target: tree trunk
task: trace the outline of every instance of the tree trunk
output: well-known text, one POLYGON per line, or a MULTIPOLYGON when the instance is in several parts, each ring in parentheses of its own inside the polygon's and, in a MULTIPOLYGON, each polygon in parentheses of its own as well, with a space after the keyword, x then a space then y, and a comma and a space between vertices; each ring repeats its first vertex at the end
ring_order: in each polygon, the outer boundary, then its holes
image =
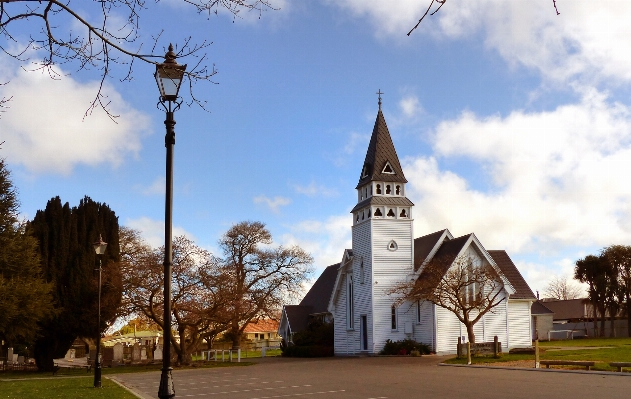
POLYGON ((180 328, 182 329, 178 329, 179 337, 180 335, 179 351, 176 349, 178 357, 177 356, 177 361, 179 365, 189 365, 191 362, 191 356, 188 349, 188 345, 186 341, 185 328, 180 328))
POLYGON ((475 343, 475 336, 473 326, 475 325, 471 324, 467 324, 466 327, 467 329, 468 339, 471 344, 475 343))
POLYGON ((602 308, 600 310, 600 327, 599 336, 601 337, 605 337, 605 329, 606 317, 605 310, 606 309, 602 308))
POLYGON ((610 316, 610 334, 609 336, 613 338, 614 337, 616 336, 615 331, 615 311, 614 313, 611 309, 610 311, 611 315, 610 316))

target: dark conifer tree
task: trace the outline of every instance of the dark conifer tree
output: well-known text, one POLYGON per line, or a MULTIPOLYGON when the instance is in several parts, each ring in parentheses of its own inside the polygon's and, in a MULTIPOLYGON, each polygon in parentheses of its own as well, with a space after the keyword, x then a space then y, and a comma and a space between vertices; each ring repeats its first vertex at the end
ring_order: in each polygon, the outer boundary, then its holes
POLYGON ((96 202, 86 196, 77 207, 70 208, 68 203, 63 204, 58 196, 51 199, 43 211, 39 210, 30 225, 31 233, 39 240, 43 267, 46 279, 55 285, 54 294, 59 313, 43 326, 44 335, 35 344, 35 357, 40 370, 51 370, 54 358, 63 357, 76 337, 95 338, 116 318, 122 291, 119 261, 118 217, 106 204, 96 202), (93 248, 93 243, 98 240, 100 234, 108 245, 102 261, 101 325, 97 327, 98 297, 98 259, 93 248))

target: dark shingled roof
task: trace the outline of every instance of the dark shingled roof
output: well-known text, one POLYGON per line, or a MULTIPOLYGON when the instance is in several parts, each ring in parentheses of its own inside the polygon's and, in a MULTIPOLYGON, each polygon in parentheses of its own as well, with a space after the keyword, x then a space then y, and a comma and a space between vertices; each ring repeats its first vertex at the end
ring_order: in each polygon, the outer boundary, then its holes
POLYGON ((553 320, 578 320, 587 318, 592 313, 591 308, 591 304, 589 304, 587 299, 583 298, 578 299, 545 301, 545 306, 554 313, 553 320))
POLYGON ((352 213, 367 206, 371 205, 404 206, 412 206, 414 205, 408 198, 404 197, 397 197, 377 196, 373 196, 364 200, 359 203, 352 209, 350 213, 352 213))
MULTIPOLYGON (((449 268, 452 264, 466 243, 471 234, 463 236, 451 240, 445 241, 440 247, 434 256, 433 259, 440 261, 440 266, 445 268, 442 273, 446 273, 449 268)), ((425 279, 429 277, 425 269, 420 273, 419 280, 425 279)))
POLYGON ((309 320, 309 316, 312 312, 313 308, 312 306, 290 305, 285 305, 285 311, 289 324, 290 328, 293 333, 302 331, 306 329, 309 320))
POLYGON ((453 240, 446 241, 442 244, 434 256, 433 259, 444 261, 451 265, 458 255, 462 249, 468 239, 470 238, 471 234, 468 234, 463 236, 452 239, 453 240))
POLYGON ((388 129, 383 115, 381 109, 379 109, 368 148, 364 163, 368 168, 367 176, 362 178, 360 172, 360 179, 356 188, 360 187, 371 181, 383 181, 407 183, 388 129), (381 173, 387 162, 389 162, 395 174, 391 174, 381 173))
POLYGON ((427 258, 431 251, 433 249, 445 230, 442 230, 414 239, 414 265, 416 271, 427 258))
POLYGON ((328 305, 333 290, 337 275, 337 271, 341 263, 337 263, 326 268, 300 303, 299 305, 312 307, 310 314, 328 312, 328 305))
POLYGON ((534 302, 533 303, 531 307, 531 314, 534 315, 553 314, 554 312, 544 305, 541 301, 538 300, 534 302))
POLYGON ((508 255, 505 250, 489 250, 488 252, 502 272, 516 291, 513 295, 510 296, 511 299, 537 299, 523 277, 508 255))

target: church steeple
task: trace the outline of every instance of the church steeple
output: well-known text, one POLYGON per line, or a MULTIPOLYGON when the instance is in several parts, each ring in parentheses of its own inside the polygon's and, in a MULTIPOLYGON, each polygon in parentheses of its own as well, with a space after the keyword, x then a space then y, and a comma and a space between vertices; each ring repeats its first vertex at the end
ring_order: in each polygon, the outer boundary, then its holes
MULTIPOLYGON (((377 181, 407 183, 395 149, 381 109, 381 98, 379 95, 379 109, 368 148, 363 166, 361 172, 359 181, 356 188, 358 188, 372 181, 377 181)), ((379 91, 379 94, 384 94, 379 91)))

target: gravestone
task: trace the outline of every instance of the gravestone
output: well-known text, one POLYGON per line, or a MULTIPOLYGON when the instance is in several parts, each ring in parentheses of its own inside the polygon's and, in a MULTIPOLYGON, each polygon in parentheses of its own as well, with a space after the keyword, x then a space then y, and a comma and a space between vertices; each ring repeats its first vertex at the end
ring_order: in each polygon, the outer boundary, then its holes
POLYGON ((101 352, 102 356, 102 365, 105 367, 112 367, 113 359, 113 347, 104 347, 101 352))
POLYGON ((141 354, 140 349, 140 345, 137 343, 135 343, 132 348, 131 359, 132 362, 140 362, 141 358, 140 359, 141 354))
POLYGON ((74 359, 76 354, 76 350, 72 348, 68 350, 65 356, 65 359, 74 359))
POLYGON ((140 350, 140 360, 142 361, 146 361, 147 359, 147 350, 146 346, 142 346, 140 350))
POLYGON ((9 363, 13 362, 13 359, 14 349, 11 347, 8 348, 7 360, 9 363))
POLYGON ((123 345, 120 343, 118 343, 113 346, 113 360, 112 358, 113 365, 119 365, 123 363, 124 353, 123 345))
POLYGON ((23 365, 25 360, 24 356, 18 356, 17 361, 18 365, 23 365))
POLYGON ((161 361, 163 358, 163 352, 161 347, 159 345, 155 350, 153 356, 154 360, 159 361, 157 360, 161 361))

